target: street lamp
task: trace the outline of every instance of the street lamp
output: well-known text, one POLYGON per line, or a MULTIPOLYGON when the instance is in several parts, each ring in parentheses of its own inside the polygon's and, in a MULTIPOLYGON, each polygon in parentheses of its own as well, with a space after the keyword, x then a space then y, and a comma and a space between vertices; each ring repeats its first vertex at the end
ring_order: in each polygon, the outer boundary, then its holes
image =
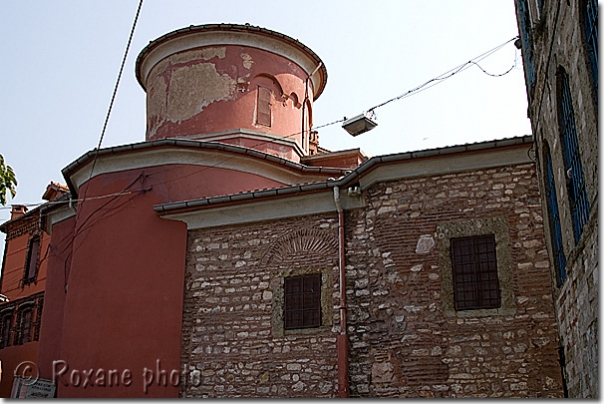
POLYGON ((366 132, 370 131, 378 125, 374 111, 370 111, 366 112, 352 118, 348 119, 343 122, 342 126, 349 134, 353 136, 357 136, 366 132))

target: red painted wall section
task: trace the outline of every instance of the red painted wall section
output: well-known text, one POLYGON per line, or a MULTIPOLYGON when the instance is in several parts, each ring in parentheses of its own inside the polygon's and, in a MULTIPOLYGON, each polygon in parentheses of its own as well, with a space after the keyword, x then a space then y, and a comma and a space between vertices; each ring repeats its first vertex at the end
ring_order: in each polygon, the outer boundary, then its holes
MULTIPOLYGON (((65 284, 65 276, 70 267, 72 252, 73 233, 75 224, 75 216, 71 217, 53 225, 50 248, 52 252, 48 257, 48 266, 45 299, 42 315, 37 363, 41 378, 52 379, 52 362, 61 358, 60 352, 63 323, 64 307, 66 295, 65 284)), ((60 387, 57 387, 57 394, 60 394, 60 387)))
MULTIPOLYGON (((301 145, 302 107, 306 89, 306 73, 298 66, 286 58, 270 52, 254 48, 234 45, 226 45, 200 48, 174 54, 164 59, 152 69, 147 80, 147 141, 169 137, 192 136, 241 128, 250 129, 292 138, 301 145), (259 86, 269 89, 271 93, 271 117, 270 126, 257 123, 257 103, 259 86)), ((313 88, 309 81, 308 92, 309 100, 313 100, 313 88)), ((305 113, 308 119, 308 108, 305 113)))
MULTIPOLYGON (((183 165, 169 165, 109 174, 101 176, 100 180, 104 182, 103 186, 109 186, 117 178, 131 174, 142 175, 140 181, 144 189, 148 189, 162 198, 159 203, 178 201, 224 195, 253 190, 282 186, 287 184, 250 173, 215 167, 183 165)), ((227 161, 230 157, 226 157, 223 161, 227 161)), ((100 192, 96 188, 95 193, 100 192)))
POLYGON ((252 149, 271 155, 277 156, 281 158, 300 163, 300 157, 296 150, 295 146, 286 144, 282 144, 265 140, 252 139, 243 137, 235 137, 233 138, 220 140, 221 143, 229 144, 252 149))
POLYGON ((2 377, 0 383, 0 397, 5 398, 10 397, 14 376, 13 378, 14 371, 23 361, 28 361, 36 364, 39 342, 29 342, 22 345, 6 347, 0 351, 0 359, 2 363, 2 377))
MULTIPOLYGON (((177 387, 150 387, 146 396, 143 389, 143 372, 145 368, 155 368, 156 360, 160 360, 163 367, 170 370, 179 368, 184 261, 186 240, 186 224, 160 220, 151 207, 162 201, 161 196, 153 192, 144 192, 145 186, 139 178, 139 173, 130 171, 92 179, 87 197, 114 193, 127 189, 133 193, 113 198, 92 200, 79 205, 73 246, 74 250, 71 267, 67 274, 68 293, 66 298, 60 359, 69 367, 57 380, 60 390, 59 397, 177 397, 177 387), (131 374, 130 380, 119 379, 113 386, 84 386, 78 382, 77 372, 90 369, 106 371, 115 370, 122 376, 125 370, 131 374)), ((64 366, 58 366, 56 371, 61 372, 64 366)), ((87 193, 84 186, 81 195, 87 193)))
MULTIPOLYGON (((71 263, 67 272, 67 292, 64 305, 63 328, 51 329, 49 317, 44 337, 52 341, 61 340, 60 353, 51 342, 40 357, 46 374, 51 360, 61 360, 70 367, 64 372, 65 365, 55 366, 55 372, 63 373, 57 379, 59 397, 178 397, 178 388, 169 377, 173 370, 180 377, 181 330, 187 233, 186 223, 160 219, 153 209, 154 205, 171 201, 234 193, 245 190, 283 185, 275 181, 247 173, 219 168, 179 165, 166 165, 158 167, 117 172, 97 176, 80 188, 79 197, 91 198, 124 192, 118 196, 88 200, 78 205, 71 263), (116 369, 121 376, 124 371, 130 372, 125 385, 121 379, 118 386, 84 386, 75 373, 91 369, 103 372, 116 369), (152 375, 154 384, 145 387, 152 375)), ((61 279, 59 275, 49 286, 49 299, 60 294, 61 279)), ((53 233, 53 237, 68 237, 66 230, 53 233)), ((53 263, 53 270, 63 263, 53 263)), ((59 307, 56 321, 60 321, 59 307)))

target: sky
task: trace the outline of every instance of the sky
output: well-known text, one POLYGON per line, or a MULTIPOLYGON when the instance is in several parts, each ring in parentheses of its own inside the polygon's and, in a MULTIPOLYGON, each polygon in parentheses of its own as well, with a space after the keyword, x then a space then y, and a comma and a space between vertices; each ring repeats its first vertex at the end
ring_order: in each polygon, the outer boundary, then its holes
MULTIPOLYGON (((211 23, 247 23, 283 33, 302 42, 318 54, 328 70, 327 87, 314 105, 314 122, 316 126, 357 115, 385 101, 402 94, 518 36, 513 0, 389 0, 309 0, 302 2, 263 0, 144 0, 102 147, 145 141, 145 93, 135 79, 134 64, 140 51, 153 39, 180 28, 211 23)), ((80 0, 2 0, 0 8, 0 153, 14 170, 18 179, 17 194, 0 212, 0 223, 10 219, 10 204, 37 204, 50 181, 66 183, 60 171, 83 154, 97 146, 139 0, 84 1, 80 0)), ((511 42, 479 64, 491 74, 509 73, 500 77, 489 76, 474 66, 426 90, 376 109, 378 127, 357 137, 352 137, 338 124, 319 129, 319 145, 333 151, 359 147, 368 156, 419 150, 527 135, 530 131, 521 55, 511 42)))

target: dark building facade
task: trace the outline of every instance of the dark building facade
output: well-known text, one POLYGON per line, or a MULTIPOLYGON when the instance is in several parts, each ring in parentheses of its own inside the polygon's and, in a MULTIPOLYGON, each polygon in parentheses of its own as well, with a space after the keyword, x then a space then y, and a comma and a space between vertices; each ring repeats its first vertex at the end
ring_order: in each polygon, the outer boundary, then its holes
POLYGON ((522 49, 530 117, 535 140, 535 149, 548 249, 552 260, 552 286, 559 330, 561 359, 563 363, 567 392, 570 397, 598 397, 598 391, 598 121, 598 3, 594 0, 571 0, 546 2, 542 0, 515 0, 520 37, 519 45, 522 49))

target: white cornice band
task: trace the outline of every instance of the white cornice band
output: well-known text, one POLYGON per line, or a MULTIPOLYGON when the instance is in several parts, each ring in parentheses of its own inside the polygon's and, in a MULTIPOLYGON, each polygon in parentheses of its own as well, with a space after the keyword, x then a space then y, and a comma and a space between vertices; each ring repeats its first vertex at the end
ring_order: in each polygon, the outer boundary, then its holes
MULTIPOLYGON (((214 30, 193 32, 166 39, 151 49, 144 57, 138 67, 140 80, 145 88, 150 71, 154 66, 167 57, 176 53, 203 47, 231 45, 247 46, 267 51, 289 59, 300 67, 309 75, 314 72, 311 79, 315 92, 324 87, 318 67, 318 63, 299 48, 278 37, 274 37, 254 31, 241 32, 218 29, 214 30)), ((315 94, 316 99, 320 94, 315 94)))

